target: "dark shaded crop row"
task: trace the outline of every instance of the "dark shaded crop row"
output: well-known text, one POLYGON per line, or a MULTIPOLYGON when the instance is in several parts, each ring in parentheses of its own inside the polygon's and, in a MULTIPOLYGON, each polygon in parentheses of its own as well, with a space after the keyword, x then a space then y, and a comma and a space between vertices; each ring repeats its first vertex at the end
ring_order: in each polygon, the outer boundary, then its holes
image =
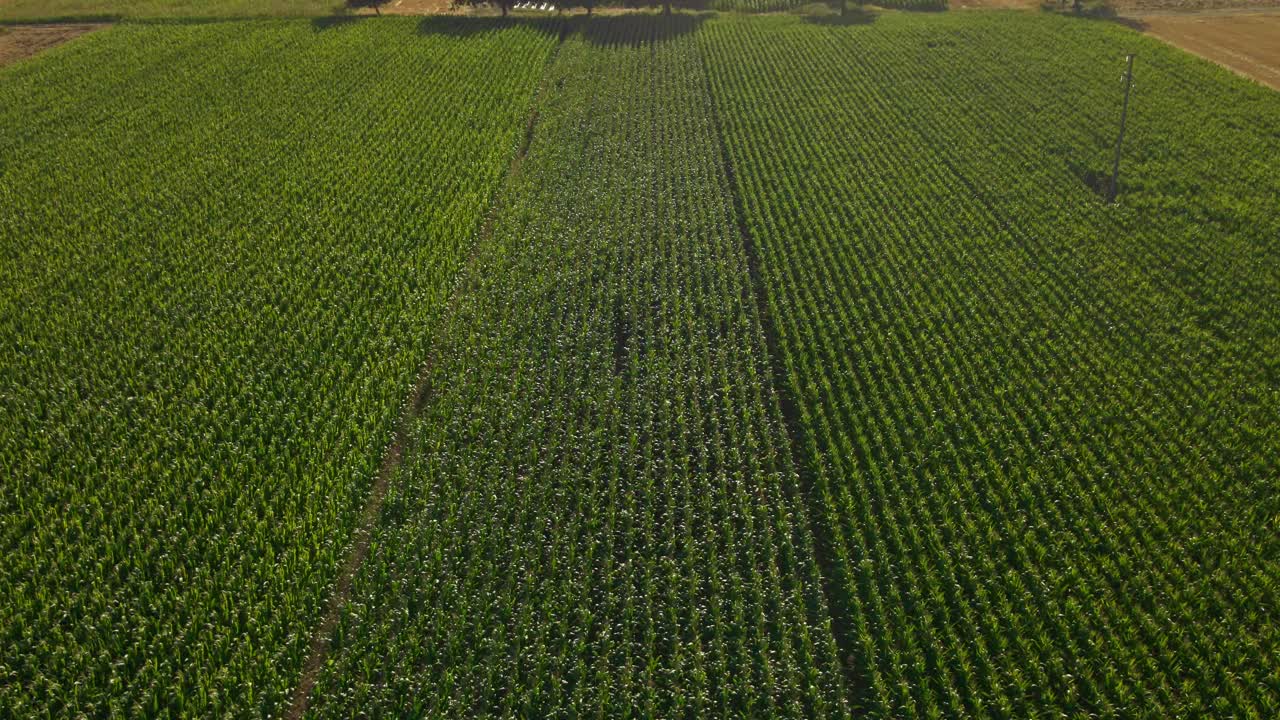
POLYGON ((802 471, 813 476, 822 510, 814 519, 837 555, 833 608, 850 625, 859 658, 858 706, 878 717, 1185 716, 1273 717, 1280 709, 1276 659, 1280 638, 1271 616, 1280 588, 1275 524, 1280 430, 1278 230, 1280 102, 1274 94, 1120 28, 1019 14, 920 19, 885 16, 865 27, 815 28, 789 18, 713 23, 701 35, 749 234, 757 245, 789 391, 799 409, 802 471), (1088 182, 1105 166, 1118 112, 1123 55, 1141 52, 1119 207, 1103 206, 1088 182))
POLYGON ((734 221, 692 23, 653 17, 596 21, 566 41, 546 78, 531 150, 501 199, 500 212, 440 336, 424 411, 335 640, 335 655, 316 691, 313 716, 478 717, 838 717, 847 713, 842 677, 814 560, 808 521, 772 392, 744 253, 734 221))

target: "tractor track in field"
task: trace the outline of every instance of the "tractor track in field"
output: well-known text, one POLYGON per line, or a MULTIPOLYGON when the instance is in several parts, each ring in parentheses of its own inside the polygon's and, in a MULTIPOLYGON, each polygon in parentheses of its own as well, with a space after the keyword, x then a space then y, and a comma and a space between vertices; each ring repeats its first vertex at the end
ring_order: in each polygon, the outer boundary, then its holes
MULTIPOLYGON (((369 551, 373 532, 392 481, 403 462, 413 423, 431 398, 430 376, 438 354, 439 342, 438 337, 432 341, 426 361, 421 366, 407 400, 403 407, 391 442, 383 456, 376 476, 322 620, 313 632, 302 675, 292 694, 284 717, 288 720, 301 720, 310 706, 312 693, 328 658, 334 632, 350 599, 354 580, 369 551)), ((547 75, 569 33, 567 23, 561 30, 558 42, 546 58, 543 75, 535 91, 526 121, 521 129, 521 143, 514 154, 506 172, 494 191, 489 210, 456 277, 460 280, 473 268, 483 246, 491 237, 496 219, 501 211, 504 192, 520 171, 533 139, 539 117, 539 103, 546 89, 547 75)), ((446 321, 452 314, 465 284, 455 280, 454 289, 441 316, 446 321)))

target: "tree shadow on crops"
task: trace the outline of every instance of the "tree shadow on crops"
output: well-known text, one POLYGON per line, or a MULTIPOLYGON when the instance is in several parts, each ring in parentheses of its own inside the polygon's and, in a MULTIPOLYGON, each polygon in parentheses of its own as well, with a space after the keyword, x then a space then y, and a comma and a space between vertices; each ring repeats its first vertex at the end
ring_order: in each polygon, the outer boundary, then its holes
POLYGON ((345 0, 345 8, 348 10, 358 10, 364 8, 375 10, 375 16, 381 14, 381 8, 391 3, 390 0, 345 0))
POLYGON ((311 23, 314 30, 318 32, 341 27, 359 22, 370 16, 343 14, 341 15, 336 15, 317 17, 312 19, 311 23))
POLYGON ((713 14, 705 12, 674 12, 670 14, 640 13, 603 16, 578 17, 575 28, 586 40, 598 46, 613 47, 639 47, 657 43, 694 32, 713 14))
MULTIPOLYGON (((651 8, 652 12, 640 12, 612 15, 539 16, 511 15, 507 17, 489 16, 459 16, 431 15, 423 17, 417 25, 418 35, 441 35, 462 38, 493 32, 521 25, 563 39, 576 31, 597 46, 634 47, 656 43, 694 32, 715 13, 698 9, 709 7, 711 0, 673 0, 671 14, 661 13, 662 3, 647 1, 639 3, 628 3, 631 8, 651 8)), ((311 19, 313 28, 319 32, 375 18, 375 15, 343 13, 311 19)), ((348 7, 365 7, 367 0, 352 0, 348 7)))
POLYGON ((843 16, 839 10, 839 3, 832 4, 831 12, 807 14, 803 16, 804 22, 817 25, 830 26, 845 26, 868 25, 874 22, 878 17, 876 13, 863 7, 849 7, 843 16))
POLYGON ((509 16, 505 18, 500 17, 450 16, 436 15, 424 17, 418 24, 416 32, 420 35, 441 35, 459 38, 464 38, 518 26, 529 27, 549 35, 561 36, 566 23, 565 19, 552 16, 544 17, 509 16))
POLYGON ((1139 18, 1116 16, 1110 19, 1117 23, 1130 28, 1139 32, 1144 32, 1149 28, 1149 24, 1145 21, 1139 18))
POLYGON ((0 20, 0 31, 7 27, 20 27, 32 25, 108 23, 122 22, 129 19, 126 15, 119 13, 96 13, 82 15, 74 14, 54 15, 29 18, 0 20))
MULTIPOLYGON (((703 12, 713 10, 712 0, 673 0, 669 3, 672 11, 686 11, 703 12)), ((629 9, 639 10, 643 9, 658 10, 665 10, 665 6, 662 0, 623 0, 619 6, 629 9)))
POLYGON ((269 15, 226 15, 222 16, 153 17, 138 18, 123 16, 119 17, 119 22, 123 24, 145 26, 193 26, 236 23, 251 24, 257 23, 298 21, 306 19, 315 19, 315 16, 292 15, 273 16, 269 15))

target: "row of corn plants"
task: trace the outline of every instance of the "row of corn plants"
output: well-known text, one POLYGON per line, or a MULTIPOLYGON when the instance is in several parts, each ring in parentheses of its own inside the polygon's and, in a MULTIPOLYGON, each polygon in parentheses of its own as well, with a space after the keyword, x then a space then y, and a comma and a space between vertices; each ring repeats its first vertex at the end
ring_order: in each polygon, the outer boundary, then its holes
POLYGON ((256 716, 276 712, 300 675, 303 655, 453 278, 522 134, 534 87, 557 37, 534 28, 391 20, 353 23, 269 22, 115 27, 0 72, 0 477, 0 714, 18 717, 256 716))
POLYGON ((831 605, 849 627, 860 678, 852 702, 874 717, 1273 717, 1280 712, 1280 633, 1270 615, 1280 597, 1277 484, 1280 473, 1280 264, 1280 165, 1280 96, 1118 27, 1031 15, 982 14, 931 18, 884 16, 863 27, 816 27, 791 18, 715 21, 699 35, 748 233, 760 250, 761 275, 782 356, 784 383, 798 407, 802 471, 815 477, 813 521, 838 569, 831 605), (1140 52, 1120 205, 1106 207, 1088 185, 1105 168, 1119 107, 1125 51, 1140 52))
POLYGON ((334 641, 334 651, 310 706, 313 717, 842 717, 848 713, 843 675, 813 554, 811 533, 763 350, 763 338, 721 159, 691 17, 624 16, 583 22, 562 46, 538 97, 538 124, 528 156, 501 197, 499 214, 439 334, 426 403, 334 641))

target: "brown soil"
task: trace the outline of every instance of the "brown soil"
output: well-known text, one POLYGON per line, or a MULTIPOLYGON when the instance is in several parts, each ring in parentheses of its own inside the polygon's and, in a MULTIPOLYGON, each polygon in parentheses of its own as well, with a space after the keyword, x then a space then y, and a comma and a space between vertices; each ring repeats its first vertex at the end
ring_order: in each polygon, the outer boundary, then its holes
POLYGON ((1041 4, 1040 0, 949 0, 949 7, 953 9, 965 10, 974 9, 978 10, 999 9, 1018 9, 1023 10, 1038 9, 1041 4))
MULTIPOLYGON (((1280 11, 1280 0, 1111 0, 1110 4, 1120 14, 1125 16, 1156 14, 1219 13, 1254 13, 1275 9, 1280 11)), ((950 8, 955 9, 1008 9, 1039 10, 1045 0, 950 0, 950 8)), ((1067 0, 1060 6, 1069 8, 1072 0, 1067 0)), ((1054 0, 1055 7, 1060 3, 1054 0)))
POLYGON ((1272 9, 1280 9, 1280 0, 1117 0, 1112 4, 1124 15, 1155 13, 1180 13, 1204 11, 1249 12, 1272 9))
POLYGON ((448 13, 452 10, 452 0, 390 0, 380 8, 383 13, 413 15, 422 15, 448 13))
POLYGON ((1145 14, 1127 19, 1127 23, 1169 43, 1274 88, 1280 90, 1280 11, 1255 11, 1254 12, 1179 14, 1145 14))
MULTIPOLYGON (((1112 0, 1122 17, 1118 21, 1280 91, 1280 0, 1112 0)), ((1043 0, 951 0, 951 8, 959 9, 1038 9, 1043 0)))
POLYGON ((41 25, 23 25, 0 27, 0 67, 28 57, 97 29, 106 26, 102 24, 43 24, 41 25))

